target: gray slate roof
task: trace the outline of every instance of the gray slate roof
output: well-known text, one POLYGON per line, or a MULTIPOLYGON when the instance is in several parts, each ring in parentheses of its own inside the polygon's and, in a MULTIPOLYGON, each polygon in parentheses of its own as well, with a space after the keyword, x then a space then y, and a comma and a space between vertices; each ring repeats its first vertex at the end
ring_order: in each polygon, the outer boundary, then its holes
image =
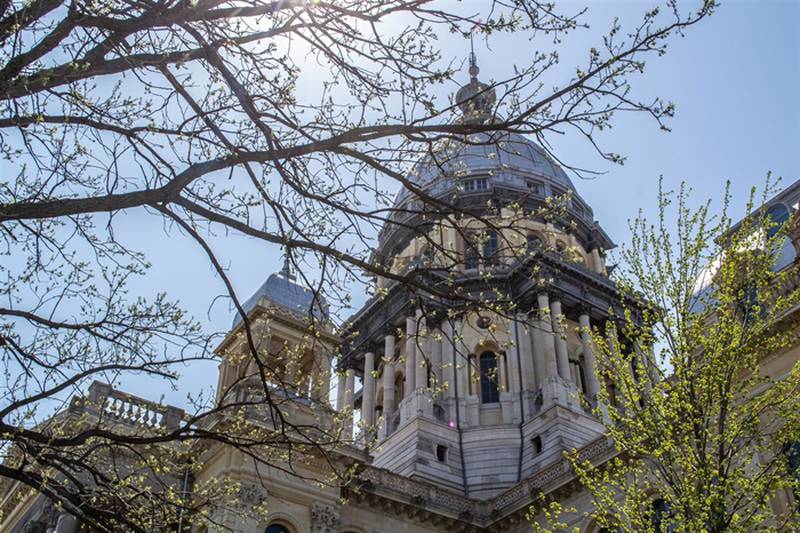
MULTIPOLYGON (((285 268, 284 271, 271 274, 261 286, 243 305, 244 311, 249 314, 262 299, 293 314, 308 317, 311 312, 316 320, 325 321, 329 319, 328 307, 327 303, 321 296, 317 299, 314 291, 297 283, 294 276, 289 274, 285 268)), ((242 317, 237 313, 233 321, 232 328, 234 328, 242 321, 242 317)))

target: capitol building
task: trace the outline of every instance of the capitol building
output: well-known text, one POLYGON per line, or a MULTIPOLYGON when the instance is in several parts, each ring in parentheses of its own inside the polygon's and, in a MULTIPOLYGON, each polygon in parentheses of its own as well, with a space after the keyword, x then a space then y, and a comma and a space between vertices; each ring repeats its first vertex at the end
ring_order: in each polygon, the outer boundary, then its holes
MULTIPOLYGON (((417 192, 404 188, 396 196, 392 218, 380 231, 373 259, 394 275, 374 280, 374 293, 340 330, 330 326, 327 305, 298 281, 288 264, 270 276, 243 306, 257 344, 279 366, 285 352, 303 354, 284 366, 283 385, 293 391, 281 405, 295 420, 342 427, 345 442, 336 452, 352 471, 352 481, 341 486, 314 483, 275 467, 256 466, 238 451, 217 443, 202 451, 202 467, 193 482, 225 477, 241 484, 240 505, 265 505, 269 512, 265 520, 246 519, 234 509, 221 509, 213 521, 243 533, 525 532, 531 530, 531 505, 538 501, 557 501, 575 510, 562 517, 572 532, 595 533, 605 531, 587 517, 592 500, 580 484, 563 452, 579 450, 583 458, 600 465, 618 453, 605 435, 591 329, 602 331, 620 307, 621 296, 610 276, 605 254, 615 246, 565 171, 533 140, 519 133, 471 133, 463 143, 448 142, 420 160, 407 175, 417 192), (424 210, 434 200, 452 205, 462 215, 437 219, 424 210), (396 280, 416 268, 413 284, 396 280), (543 215, 549 209, 559 210, 559 217, 543 215), (563 198, 563 206, 553 207, 555 198, 563 198), (312 321, 319 331, 309 336, 312 321)), ((247 393, 249 380, 256 380, 257 366, 249 359, 243 319, 239 315, 219 349, 218 398, 247 393)), ((14 533, 33 531, 78 532, 79 523, 38 496, 5 510, 0 531, 14 533)), ((472 63, 471 79, 457 94, 463 121, 487 121, 495 105, 493 92, 478 79, 478 68, 472 63)), ((95 382, 88 394, 102 406, 128 403, 151 406, 151 400, 95 382)), ((800 196, 797 183, 770 202, 794 209, 800 196)), ((779 372, 797 362, 799 348, 769 362, 779 372)), ((192 524, 193 533, 220 531, 212 524, 192 524)), ((327 468, 322 461, 302 466, 310 473, 327 468)), ((180 409, 167 407, 164 420, 181 417, 180 409)), ((775 505, 791 506, 793 495, 785 494, 775 505)))

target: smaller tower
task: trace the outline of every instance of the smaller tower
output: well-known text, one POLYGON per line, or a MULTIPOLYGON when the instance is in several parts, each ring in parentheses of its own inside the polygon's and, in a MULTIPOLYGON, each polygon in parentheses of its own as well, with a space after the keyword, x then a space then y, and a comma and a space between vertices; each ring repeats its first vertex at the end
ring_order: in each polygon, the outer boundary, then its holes
POLYGON ((324 404, 328 404, 331 373, 331 358, 338 339, 332 332, 326 302, 320 295, 300 284, 291 269, 290 258, 286 255, 282 269, 270 275, 258 290, 242 305, 250 332, 241 314, 237 313, 230 332, 216 351, 221 357, 217 394, 219 400, 230 394, 237 394, 244 387, 263 388, 262 377, 281 394, 289 398, 324 404), (253 358, 253 348, 259 356, 253 358))

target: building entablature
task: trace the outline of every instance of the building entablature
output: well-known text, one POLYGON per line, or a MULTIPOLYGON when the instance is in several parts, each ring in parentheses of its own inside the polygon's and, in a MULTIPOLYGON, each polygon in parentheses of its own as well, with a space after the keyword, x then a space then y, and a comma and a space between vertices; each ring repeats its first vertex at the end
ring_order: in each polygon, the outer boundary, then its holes
MULTIPOLYGON (((495 307, 508 308, 508 314, 536 312, 537 296, 546 292, 551 298, 560 300, 568 317, 577 320, 579 314, 588 314, 591 320, 598 323, 612 319, 608 309, 619 310, 622 294, 608 277, 596 273, 581 265, 564 260, 559 253, 541 252, 513 264, 494 267, 490 277, 478 272, 460 272, 454 277, 434 272, 421 272, 415 285, 430 288, 426 293, 407 283, 394 283, 379 297, 373 297, 348 322, 342 334, 343 367, 362 368, 357 362, 367 350, 380 350, 384 336, 403 329, 407 317, 414 316, 417 309, 424 308, 428 329, 472 311, 480 311, 495 307), (436 296, 438 292, 449 295, 459 295, 459 299, 436 296), (530 270, 537 265, 537 275, 533 277, 530 270)), ((639 305, 631 298, 628 302, 633 310, 639 305)))
MULTIPOLYGON (((473 531, 478 532, 504 530, 504 527, 524 524, 531 504, 537 501, 546 501, 557 496, 562 498, 581 489, 569 459, 561 457, 555 461, 496 496, 488 499, 471 498, 426 481, 405 476, 374 466, 364 466, 359 472, 352 486, 344 489, 344 496, 355 506, 364 505, 380 509, 386 513, 396 513, 440 528, 444 531, 473 531)), ((600 464, 608 460, 617 454, 612 442, 602 435, 579 450, 580 460, 600 464)))

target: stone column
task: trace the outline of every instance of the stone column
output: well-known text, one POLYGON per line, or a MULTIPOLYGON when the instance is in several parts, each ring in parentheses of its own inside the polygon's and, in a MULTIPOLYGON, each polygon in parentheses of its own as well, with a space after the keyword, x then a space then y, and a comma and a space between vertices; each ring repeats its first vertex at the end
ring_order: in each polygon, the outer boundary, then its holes
POLYGON ((579 317, 580 334, 583 350, 585 365, 586 388, 590 399, 594 400, 600 388, 596 373, 596 363, 593 348, 593 344, 590 331, 590 321, 589 317, 586 313, 582 313, 579 317))
POLYGON ((430 349, 426 351, 421 348, 429 346, 429 337, 427 336, 426 319, 422 316, 422 312, 419 308, 416 313, 417 321, 417 336, 414 343, 415 347, 415 382, 416 388, 421 389, 427 387, 428 360, 430 349))
POLYGON ((540 337, 542 342, 542 353, 544 361, 544 368, 545 378, 551 378, 558 375, 558 366, 556 358, 555 338, 550 317, 550 313, 549 298, 546 292, 538 295, 540 337))
POLYGON ((415 390, 416 364, 415 350, 416 338, 416 319, 414 316, 406 317, 406 339, 405 362, 405 386, 404 397, 411 397, 411 392, 415 390))
POLYGON ((591 254, 594 271, 603 274, 605 270, 603 264, 602 258, 600 255, 598 247, 591 250, 591 254))
POLYGON ((337 372, 337 385, 336 406, 337 411, 343 411, 345 404, 346 376, 337 372))
POLYGON ((393 416, 395 408, 395 390, 394 367, 393 361, 395 350, 395 337, 390 334, 385 336, 383 382, 384 395, 383 398, 383 413, 386 427, 390 429, 390 422, 393 416))
POLYGON ((352 439, 353 429, 354 390, 355 382, 355 373, 354 369, 347 369, 346 373, 345 382, 344 402, 345 406, 348 410, 348 414, 346 419, 344 429, 344 436, 346 440, 352 439))
POLYGON ((373 352, 367 352, 364 356, 363 390, 362 403, 362 416, 367 432, 371 429, 374 424, 375 406, 375 379, 373 374, 375 365, 374 362, 375 356, 373 352))
POLYGON ((570 374, 568 351, 563 326, 563 318, 561 304, 560 300, 555 299, 550 303, 552 325, 554 333, 555 347, 557 362, 558 372, 562 379, 567 382, 572 382, 571 372, 570 374))
POLYGON ((385 435, 388 436, 391 431, 391 424, 395 410, 395 393, 394 370, 394 364, 392 361, 384 360, 383 375, 383 415, 384 419, 385 435))

